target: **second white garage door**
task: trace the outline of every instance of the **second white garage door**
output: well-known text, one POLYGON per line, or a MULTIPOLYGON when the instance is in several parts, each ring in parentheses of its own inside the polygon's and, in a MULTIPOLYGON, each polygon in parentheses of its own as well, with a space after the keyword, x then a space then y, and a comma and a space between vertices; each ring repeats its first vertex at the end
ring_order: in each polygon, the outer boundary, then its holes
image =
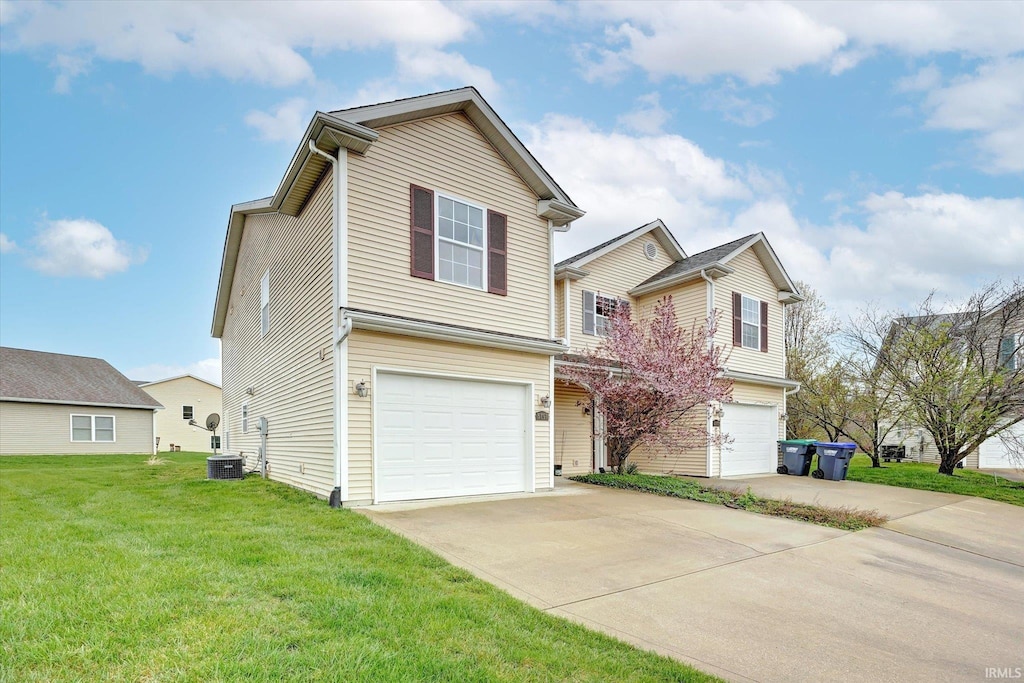
POLYGON ((529 401, 528 387, 521 385, 380 372, 375 381, 375 499, 380 502, 499 493, 526 491, 529 454, 527 437, 529 401))
POLYGON ((1002 436, 992 437, 981 444, 979 448, 979 468, 1007 469, 1021 467, 1024 463, 1017 463, 1011 451, 1017 448, 1017 442, 1024 442, 1024 423, 1019 423, 1008 429, 1009 434, 1005 440, 1002 436))
POLYGON ((772 473, 776 471, 778 458, 777 453, 778 428, 775 407, 769 406, 738 404, 723 405, 722 431, 731 438, 731 442, 722 446, 721 465, 721 476, 733 476, 753 474, 772 473))

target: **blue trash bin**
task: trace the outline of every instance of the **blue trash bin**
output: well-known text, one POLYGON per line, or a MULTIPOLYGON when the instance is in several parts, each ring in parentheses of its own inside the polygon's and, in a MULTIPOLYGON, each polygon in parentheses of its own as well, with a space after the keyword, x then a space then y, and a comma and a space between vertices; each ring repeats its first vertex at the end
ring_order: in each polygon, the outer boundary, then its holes
POLYGON ((815 448, 818 458, 818 468, 811 473, 813 478, 837 481, 845 480, 849 464, 856 449, 856 443, 815 442, 815 448))

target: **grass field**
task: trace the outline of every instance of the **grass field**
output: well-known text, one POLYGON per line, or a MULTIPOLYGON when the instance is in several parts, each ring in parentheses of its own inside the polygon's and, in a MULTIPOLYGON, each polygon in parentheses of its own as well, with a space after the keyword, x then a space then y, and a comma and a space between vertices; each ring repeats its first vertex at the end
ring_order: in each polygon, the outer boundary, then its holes
POLYGON ((937 473, 938 465, 933 463, 883 463, 883 468, 871 468, 871 459, 866 456, 855 456, 852 460, 847 475, 850 480, 973 496, 1024 506, 1024 482, 1017 482, 970 469, 958 469, 953 477, 937 473))
POLYGON ((528 606, 349 510, 331 510, 325 502, 293 489, 253 477, 240 481, 206 481, 203 455, 178 453, 161 465, 146 465, 146 456, 83 456, 0 458, 0 681, 537 681, 716 680, 685 665, 630 646, 528 606))
POLYGON ((759 497, 750 492, 740 493, 701 484, 695 481, 676 477, 639 474, 616 474, 606 473, 581 475, 571 478, 579 482, 632 490, 743 509, 750 512, 787 518, 850 531, 856 531, 885 523, 888 519, 876 512, 798 503, 788 500, 780 500, 759 497))

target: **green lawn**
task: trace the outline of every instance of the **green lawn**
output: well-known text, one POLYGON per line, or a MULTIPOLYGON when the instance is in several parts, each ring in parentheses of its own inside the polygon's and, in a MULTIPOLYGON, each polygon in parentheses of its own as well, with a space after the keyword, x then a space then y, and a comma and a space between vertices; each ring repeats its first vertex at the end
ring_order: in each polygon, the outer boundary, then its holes
POLYGON ((938 464, 922 463, 883 463, 883 468, 872 468, 870 458, 866 456, 855 456, 852 460, 847 475, 850 480, 981 497, 1003 502, 1024 506, 1024 482, 1017 482, 969 469, 958 469, 954 476, 938 474, 938 464))
POLYGON ((788 500, 782 500, 758 497, 749 491, 742 494, 677 477, 641 474, 606 474, 588 474, 571 477, 575 481, 622 489, 633 490, 742 509, 756 513, 787 518, 850 531, 856 531, 885 523, 888 518, 875 512, 798 503, 788 500))
POLYGON ((351 511, 330 509, 325 502, 285 486, 251 477, 243 481, 206 481, 203 455, 177 453, 165 465, 147 466, 145 456, 83 456, 2 458, 0 466, 0 681, 343 681, 634 680, 701 681, 716 680, 682 664, 630 646, 528 606, 351 511))

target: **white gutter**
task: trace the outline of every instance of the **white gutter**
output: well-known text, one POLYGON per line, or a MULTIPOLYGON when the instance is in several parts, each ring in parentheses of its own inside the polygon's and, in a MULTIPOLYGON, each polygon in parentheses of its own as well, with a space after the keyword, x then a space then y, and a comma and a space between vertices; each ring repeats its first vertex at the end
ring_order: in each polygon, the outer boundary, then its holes
POLYGON ((408 336, 518 351, 547 354, 552 356, 565 353, 569 350, 561 341, 523 337, 516 337, 489 331, 464 328, 428 321, 396 317, 391 315, 349 309, 343 314, 351 320, 355 329, 396 334, 408 336))
POLYGON ((309 150, 327 159, 332 164, 333 188, 332 235, 333 249, 333 310, 332 321, 334 350, 333 354, 334 376, 334 450, 335 454, 334 487, 329 500, 331 507, 340 507, 349 498, 348 471, 348 398, 347 383, 348 361, 348 337, 351 330, 351 322, 341 317, 340 313, 348 304, 348 261, 347 148, 339 146, 337 158, 318 148, 314 141, 309 140, 309 150))
MULTIPOLYGON (((549 407, 544 409, 548 412, 548 439, 549 461, 548 465, 549 481, 549 487, 554 489, 555 437, 554 412, 554 398, 555 356, 549 356, 548 391, 547 395, 551 402, 549 407)), ((549 255, 549 337, 555 339, 555 288, 554 265, 554 236, 556 229, 553 219, 548 219, 549 239, 548 247, 549 255)), ((567 230, 571 224, 567 224, 563 230, 567 230)), ((535 448, 535 444, 530 447, 535 448)))
MULTIPOLYGON (((707 276, 705 269, 701 269, 699 275, 707 283, 706 290, 706 318, 710 320, 714 306, 714 281, 707 276)), ((713 450, 711 441, 709 440, 706 446, 706 468, 707 476, 713 476, 712 466, 713 464, 713 450)), ((707 429, 709 438, 714 428, 712 410, 710 406, 707 409, 707 429)), ((714 342, 714 338, 709 336, 709 349, 713 348, 714 342)))

